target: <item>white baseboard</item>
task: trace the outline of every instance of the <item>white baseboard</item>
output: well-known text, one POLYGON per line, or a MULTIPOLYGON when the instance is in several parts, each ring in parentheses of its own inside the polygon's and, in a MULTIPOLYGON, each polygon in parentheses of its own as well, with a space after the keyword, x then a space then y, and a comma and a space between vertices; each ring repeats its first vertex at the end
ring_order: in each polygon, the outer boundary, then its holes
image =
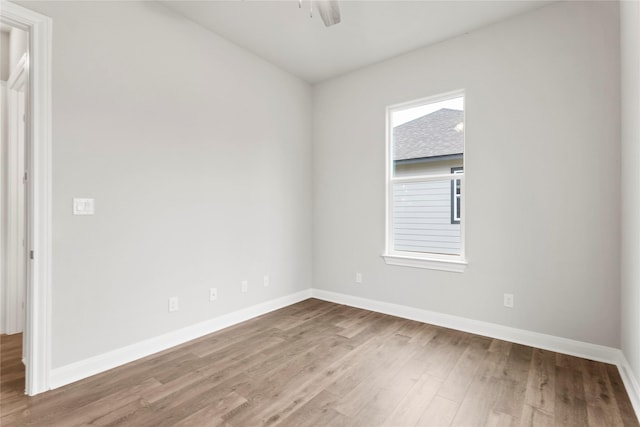
POLYGON ((640 419, 640 385, 637 380, 638 377, 635 374, 624 354, 621 351, 620 355, 621 359, 618 364, 618 368, 628 394, 635 411, 637 417, 640 419))
POLYGON ((498 339, 548 350, 601 362, 612 364, 617 366, 637 416, 640 418, 640 386, 626 358, 620 349, 583 342, 476 320, 395 304, 338 293, 313 288, 312 293, 314 298, 400 317, 498 339))
POLYGON ((310 289, 292 294, 271 300, 243 309, 217 317, 201 323, 197 324, 153 338, 96 356, 53 369, 51 373, 49 382, 51 390, 108 370, 195 339, 270 312, 310 298, 312 294, 310 289))

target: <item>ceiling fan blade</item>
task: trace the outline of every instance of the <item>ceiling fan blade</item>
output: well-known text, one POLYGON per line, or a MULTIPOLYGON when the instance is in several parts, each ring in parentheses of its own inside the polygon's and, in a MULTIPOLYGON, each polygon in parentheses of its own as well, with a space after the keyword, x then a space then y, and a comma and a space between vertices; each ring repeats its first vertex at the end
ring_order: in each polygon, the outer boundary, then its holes
POLYGON ((326 27, 328 27, 341 22, 341 18, 340 13, 338 2, 337 0, 316 0, 315 2, 317 6, 320 15, 326 27))

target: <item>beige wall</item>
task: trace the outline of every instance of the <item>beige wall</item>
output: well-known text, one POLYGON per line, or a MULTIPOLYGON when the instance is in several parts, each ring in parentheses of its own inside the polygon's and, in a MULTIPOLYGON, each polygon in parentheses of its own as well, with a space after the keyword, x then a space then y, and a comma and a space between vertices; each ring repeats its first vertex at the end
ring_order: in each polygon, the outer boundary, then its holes
POLYGON ((153 2, 23 2, 24 6, 53 18, 53 298, 52 317, 53 369, 278 297, 309 288, 311 283, 311 111, 311 90, 309 85, 153 2), (96 198, 95 216, 72 216, 73 197, 96 198), (180 297, 180 311, 168 314, 168 297, 180 297), (209 303, 209 287, 218 287, 218 301, 209 303), (240 281, 249 280, 249 293, 240 293, 240 281), (270 287, 262 287, 263 274, 270 274, 270 287))
POLYGON ((620 221, 619 41, 618 4, 613 2, 561 2, 317 85, 314 90, 314 284, 317 288, 469 318, 572 339, 616 347, 620 345, 619 229, 620 221), (458 89, 465 89, 466 248, 469 265, 463 274, 385 265, 383 258, 385 226, 385 107, 458 89), (515 294, 515 308, 503 308, 503 293, 515 294), (355 271, 363 273, 364 284, 354 285, 355 271))

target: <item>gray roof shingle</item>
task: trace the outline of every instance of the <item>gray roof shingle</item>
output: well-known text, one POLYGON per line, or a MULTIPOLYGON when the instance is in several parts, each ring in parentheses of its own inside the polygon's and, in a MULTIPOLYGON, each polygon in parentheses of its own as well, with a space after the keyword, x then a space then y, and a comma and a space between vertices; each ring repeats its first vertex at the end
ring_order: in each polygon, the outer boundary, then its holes
POLYGON ((464 133, 462 129, 464 117, 464 111, 444 108, 397 126, 393 128, 394 160, 403 160, 460 154, 464 153, 464 133))

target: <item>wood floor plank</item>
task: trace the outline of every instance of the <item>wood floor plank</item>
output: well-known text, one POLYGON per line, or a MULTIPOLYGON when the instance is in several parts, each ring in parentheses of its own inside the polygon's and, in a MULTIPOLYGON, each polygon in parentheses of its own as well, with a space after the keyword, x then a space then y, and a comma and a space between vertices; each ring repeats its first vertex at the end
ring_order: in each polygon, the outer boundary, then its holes
POLYGON ((308 401, 297 410, 273 425, 305 427, 328 426, 337 427, 348 426, 349 418, 338 412, 335 408, 339 399, 338 397, 325 390, 323 390, 308 401))
POLYGON ((487 427, 509 427, 514 425, 513 417, 507 414, 501 412, 497 412, 493 409, 489 414, 487 421, 485 425, 487 427))
POLYGON ((554 418, 548 413, 542 411, 536 407, 532 406, 528 404, 525 404, 521 413, 519 423, 519 427, 549 427, 554 426, 554 418))
POLYGON ((425 406, 430 404, 443 384, 442 380, 431 376, 427 374, 423 374, 408 391, 396 407, 388 416, 383 425, 390 427, 397 426, 416 426, 425 412, 425 406))
POLYGON ((513 345, 513 343, 497 339, 493 339, 491 342, 489 349, 490 352, 494 352, 506 354, 508 355, 510 352, 513 345))
POLYGON ((385 426, 394 427, 417 426, 619 426, 640 427, 617 367, 369 311, 312 299, 284 308, 41 395, 30 397, 24 395, 24 368, 21 362, 22 335, 0 336, 0 423, 3 427, 26 426, 220 426, 224 427, 385 426))
POLYGON ((588 360, 584 360, 582 372, 584 382, 585 398, 587 405, 587 414, 590 422, 605 426, 621 426, 623 423, 607 372, 605 364, 588 360))
POLYGON ((476 338, 474 337, 459 359, 457 363, 452 369, 438 392, 440 396, 456 402, 461 402, 465 395, 470 384, 479 368, 480 362, 484 357, 490 345, 490 340, 480 337, 476 338))
POLYGON ((500 387, 500 380, 492 376, 483 376, 477 379, 472 383, 455 416, 451 425, 456 426, 484 425, 487 421, 491 411, 495 404, 500 387))
POLYGON ((624 427, 638 425, 638 421, 634 412, 632 404, 626 391, 621 377, 616 366, 607 364, 606 367, 607 374, 615 396, 616 401, 622 420, 624 427))
POLYGON ((234 391, 217 401, 214 401, 201 409, 188 416, 181 421, 174 425, 177 427, 198 426, 218 427, 226 423, 223 417, 233 410, 247 403, 247 400, 234 391))
POLYGON ((393 359, 408 342, 408 337, 395 336, 389 339, 372 339, 367 346, 368 351, 363 360, 354 360, 348 371, 333 383, 327 387, 327 390, 335 395, 343 397, 350 393, 357 387, 381 370, 393 359))
POLYGON ((581 371, 567 366, 566 358, 558 358, 562 361, 561 366, 556 366, 556 395, 554 411, 554 421, 565 426, 582 426, 589 425, 585 397, 583 379, 581 371))
POLYGON ((542 412, 551 415, 554 413, 555 393, 555 356, 553 352, 540 349, 534 349, 533 351, 526 388, 525 399, 525 404, 535 408, 542 412))
POLYGON ((441 379, 446 380, 454 367, 457 365, 458 361, 466 350, 472 339, 471 335, 449 329, 441 328, 424 347, 430 356, 430 361, 426 371, 428 374, 441 379))
POLYGON ((91 424, 96 420, 103 417, 107 414, 110 413, 139 400, 139 394, 144 390, 156 388, 162 384, 154 379, 149 379, 144 382, 128 390, 122 390, 94 401, 86 405, 70 408, 64 413, 59 413, 54 420, 50 421, 49 426, 54 427, 64 427, 76 424, 91 424))
POLYGON ((374 375, 375 381, 369 384, 369 390, 362 391, 361 396, 368 396, 364 406, 355 414, 353 426, 369 426, 378 424, 388 416, 411 391, 422 376, 426 368, 425 364, 421 362, 421 358, 414 357, 421 352, 421 347, 408 342, 408 346, 414 346, 413 354, 409 347, 405 353, 412 357, 399 357, 381 373, 374 375))
POLYGON ((423 413, 416 424, 416 427, 448 426, 451 425, 459 408, 459 404, 448 399, 436 395, 428 404, 423 413))
POLYGON ((506 414, 517 420, 521 414, 523 405, 525 400, 526 389, 531 366, 532 354, 533 348, 517 344, 514 344, 511 348, 507 361, 498 377, 500 380, 500 390, 498 394, 494 408, 496 412, 506 414))
POLYGON ((502 380, 501 377, 511 353, 493 351, 486 354, 484 359, 480 362, 480 366, 467 390, 466 394, 461 403, 451 425, 455 426, 484 425, 487 421, 488 417, 496 402, 500 393, 502 380))
POLYGON ((323 372, 325 367, 331 364, 334 358, 340 358, 350 351, 349 347, 343 346, 341 336, 322 341, 295 359, 290 361, 279 369, 272 372, 268 375, 258 378, 253 387, 245 397, 249 402, 249 407, 245 411, 235 414, 231 417, 225 418, 230 424, 239 426, 272 424, 288 415, 300 405, 302 401, 293 397, 298 389, 308 383, 308 375, 323 372), (296 405, 291 407, 292 402, 296 405))

